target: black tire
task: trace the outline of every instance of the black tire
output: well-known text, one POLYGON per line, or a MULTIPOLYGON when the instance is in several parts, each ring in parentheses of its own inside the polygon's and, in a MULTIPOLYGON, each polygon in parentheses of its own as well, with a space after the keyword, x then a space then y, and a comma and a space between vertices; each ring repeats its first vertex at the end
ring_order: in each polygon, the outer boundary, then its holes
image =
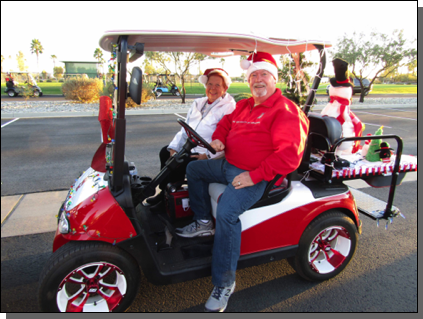
POLYGON ((140 281, 140 270, 138 265, 131 256, 117 247, 106 243, 98 242, 70 242, 58 249, 49 259, 40 276, 38 298, 41 311, 46 312, 73 311, 84 311, 80 305, 84 302, 84 307, 96 312, 109 311, 109 307, 114 312, 121 312, 126 310, 132 303, 138 292, 140 281), (76 299, 69 302, 69 295, 76 299))
POLYGON ((33 93, 34 97, 40 97, 41 95, 40 96, 40 91, 36 90, 35 89, 33 93))
POLYGON ((354 255, 358 242, 358 233, 357 228, 353 221, 349 217, 342 213, 337 211, 331 211, 323 214, 310 223, 304 232, 299 243, 299 248, 296 256, 287 261, 294 268, 299 275, 305 279, 312 281, 323 281, 334 277, 344 270, 354 255))
POLYGON ((13 97, 17 96, 16 92, 12 90, 9 90, 7 93, 9 97, 13 97))
POLYGON ((158 89, 157 91, 156 89, 155 95, 156 93, 156 97, 160 97, 162 94, 162 90, 158 89))

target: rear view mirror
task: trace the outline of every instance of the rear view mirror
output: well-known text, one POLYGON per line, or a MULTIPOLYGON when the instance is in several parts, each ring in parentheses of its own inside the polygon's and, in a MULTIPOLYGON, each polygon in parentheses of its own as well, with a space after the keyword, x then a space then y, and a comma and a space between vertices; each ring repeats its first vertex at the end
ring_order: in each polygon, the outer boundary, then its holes
POLYGON ((142 71, 139 67, 135 67, 133 68, 129 87, 129 95, 133 101, 137 104, 141 104, 142 86, 142 71))

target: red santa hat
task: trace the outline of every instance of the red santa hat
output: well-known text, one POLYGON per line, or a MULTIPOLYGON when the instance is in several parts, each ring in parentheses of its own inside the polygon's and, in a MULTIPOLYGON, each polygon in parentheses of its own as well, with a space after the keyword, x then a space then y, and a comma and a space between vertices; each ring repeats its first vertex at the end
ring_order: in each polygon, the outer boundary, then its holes
POLYGON ((220 68, 211 68, 206 70, 205 70, 204 74, 199 77, 198 80, 200 84, 201 82, 204 86, 205 88, 209 77, 212 75, 220 75, 224 80, 227 87, 228 89, 231 83, 231 80, 227 72, 224 70, 220 68))
POLYGON ((249 79, 250 74, 258 70, 266 70, 270 72, 277 81, 278 77, 278 68, 275 60, 271 54, 264 52, 259 52, 251 54, 246 60, 241 60, 241 68, 248 71, 246 75, 247 79, 249 79))

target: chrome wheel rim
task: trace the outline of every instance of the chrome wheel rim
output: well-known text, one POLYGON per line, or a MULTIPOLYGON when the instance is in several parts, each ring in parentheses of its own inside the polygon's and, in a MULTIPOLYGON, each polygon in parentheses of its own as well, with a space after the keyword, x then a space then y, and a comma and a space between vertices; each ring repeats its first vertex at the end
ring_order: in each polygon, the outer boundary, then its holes
POLYGON ((124 297, 127 291, 127 281, 124 274, 120 268, 112 264, 105 262, 89 263, 79 267, 71 272, 63 279, 58 288, 56 299, 58 308, 62 312, 109 312, 116 308, 124 297))
POLYGON ((333 226, 325 229, 316 236, 311 243, 308 254, 308 261, 311 268, 319 274, 325 274, 333 272, 343 264, 350 253, 351 249, 351 238, 348 232, 344 227, 338 226, 333 226))

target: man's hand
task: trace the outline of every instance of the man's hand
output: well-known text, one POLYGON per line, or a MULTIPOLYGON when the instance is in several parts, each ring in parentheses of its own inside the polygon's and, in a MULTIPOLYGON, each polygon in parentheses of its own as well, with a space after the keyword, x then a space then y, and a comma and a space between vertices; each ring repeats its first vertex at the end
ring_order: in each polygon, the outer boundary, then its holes
POLYGON ((170 157, 172 157, 176 152, 177 154, 177 151, 172 149, 170 149, 169 153, 170 151, 170 157))
POLYGON ((217 140, 213 140, 210 144, 210 146, 212 146, 217 152, 222 151, 225 149, 225 146, 220 140, 216 139, 217 140))
POLYGON ((232 183, 235 189, 241 189, 247 187, 253 186, 254 184, 250 176, 249 172, 244 172, 235 177, 232 183))

